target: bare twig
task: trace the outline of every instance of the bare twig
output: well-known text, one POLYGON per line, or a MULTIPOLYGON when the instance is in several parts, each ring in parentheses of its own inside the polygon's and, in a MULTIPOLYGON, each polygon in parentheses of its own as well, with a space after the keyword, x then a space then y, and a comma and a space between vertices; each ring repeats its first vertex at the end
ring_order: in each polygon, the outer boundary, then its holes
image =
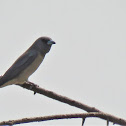
POLYGON ((36 93, 42 94, 46 96, 62 102, 78 108, 79 108, 88 112, 97 112, 103 115, 98 118, 100 118, 105 120, 109 120, 109 121, 114 123, 115 124, 126 125, 126 120, 116 117, 107 113, 105 113, 93 107, 91 107, 89 106, 74 100, 64 96, 60 95, 57 94, 51 91, 46 90, 37 86, 33 83, 29 82, 30 83, 26 83, 23 85, 19 85, 23 87, 23 88, 27 88, 26 89, 34 91, 36 93))
POLYGON ((0 122, 0 125, 12 125, 26 123, 35 122, 46 121, 60 119, 65 119, 80 118, 94 117, 105 118, 107 121, 108 116, 103 113, 91 112, 93 113, 89 112, 91 113, 87 113, 79 114, 81 113, 77 114, 72 114, 58 115, 53 115, 49 116, 39 117, 25 118, 16 120, 12 120, 0 122))
POLYGON ((35 84, 31 82, 27 83, 26 83, 22 85, 18 85, 29 90, 31 90, 37 93, 44 95, 48 97, 62 102, 78 108, 79 108, 88 112, 103 112, 99 110, 94 107, 91 107, 87 105, 74 100, 69 98, 68 97, 57 94, 54 92, 47 90, 43 88, 41 88, 35 84))
POLYGON ((107 126, 109 126, 109 119, 107 119, 107 126))
POLYGON ((84 126, 85 120, 85 118, 82 118, 82 126, 84 126))

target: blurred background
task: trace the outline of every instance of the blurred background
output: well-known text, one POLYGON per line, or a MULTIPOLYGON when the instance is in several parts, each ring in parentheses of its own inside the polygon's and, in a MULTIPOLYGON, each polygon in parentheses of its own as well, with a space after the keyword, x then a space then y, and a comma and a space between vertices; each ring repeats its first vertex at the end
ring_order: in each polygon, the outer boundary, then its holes
MULTIPOLYGON (((0 75, 3 75, 4 73, 21 54, 40 36, 50 36, 57 44, 53 45, 51 51, 46 56, 43 63, 39 68, 29 79, 31 81, 46 89, 71 98, 88 105, 100 109, 100 110, 125 119, 126 115, 125 109, 126 103, 125 99, 126 93, 126 19, 126 0, 51 0, 10 0, 1 0, 0 3, 0 58, 0 75)), ((81 110, 38 94, 34 95, 32 92, 15 85, 11 85, 0 89, 0 121, 30 117, 34 117, 57 114, 76 113, 81 113, 86 112, 81 110)), ((24 126, 34 126, 32 125, 41 126, 80 126, 83 120, 79 119, 72 119, 70 120, 59 120, 37 123, 21 124, 24 126)), ((96 118, 88 118, 85 123, 86 126, 106 126, 106 121, 96 118)), ((113 126, 111 122, 109 126, 113 126)))

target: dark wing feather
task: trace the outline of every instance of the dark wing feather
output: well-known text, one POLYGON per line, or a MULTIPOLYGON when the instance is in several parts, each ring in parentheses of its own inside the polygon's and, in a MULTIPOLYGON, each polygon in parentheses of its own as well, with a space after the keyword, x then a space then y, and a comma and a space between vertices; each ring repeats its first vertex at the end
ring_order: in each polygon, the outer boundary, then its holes
POLYGON ((6 82, 16 77, 17 76, 25 69, 34 61, 38 54, 37 51, 33 50, 30 50, 26 52, 19 57, 14 63, 6 72, 3 76, 2 79, 3 77, 3 82, 5 79, 6 82))

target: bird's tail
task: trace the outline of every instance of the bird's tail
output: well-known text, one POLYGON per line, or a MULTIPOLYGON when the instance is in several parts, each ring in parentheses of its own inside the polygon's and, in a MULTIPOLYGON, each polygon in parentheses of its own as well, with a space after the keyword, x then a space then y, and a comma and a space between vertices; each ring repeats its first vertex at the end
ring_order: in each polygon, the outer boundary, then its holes
POLYGON ((1 75, 0 77, 0 88, 4 87, 5 86, 4 83, 5 85, 5 80, 1 75))

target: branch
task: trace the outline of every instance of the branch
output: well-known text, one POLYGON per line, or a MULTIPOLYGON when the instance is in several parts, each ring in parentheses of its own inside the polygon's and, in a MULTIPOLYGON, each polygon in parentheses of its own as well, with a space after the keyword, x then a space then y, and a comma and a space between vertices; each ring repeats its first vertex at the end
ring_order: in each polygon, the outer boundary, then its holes
POLYGON ((64 96, 60 95, 57 94, 51 91, 49 91, 45 89, 41 88, 33 83, 29 82, 26 83, 22 85, 18 85, 29 90, 34 91, 34 95, 36 93, 42 94, 48 97, 59 101, 70 105, 75 107, 79 108, 88 112, 97 112, 101 114, 101 115, 103 115, 98 117, 105 120, 109 120, 109 121, 114 123, 115 124, 126 125, 126 120, 116 117, 107 113, 105 113, 93 107, 91 107, 89 106, 74 100, 64 96), (104 115, 106 116, 103 116, 104 115))
MULTIPOLYGON (((49 116, 39 117, 25 118, 16 120, 12 120, 0 122, 0 125, 12 125, 24 123, 36 122, 45 121, 53 120, 60 119, 65 119, 80 118, 84 118, 82 119, 89 117, 96 117, 103 118, 107 120, 108 117, 104 113, 100 113, 92 112, 93 113, 89 112, 91 113, 86 113, 82 114, 78 113, 80 114, 72 114, 58 115, 53 115, 49 116)), ((117 121, 120 122, 120 120, 117 121)), ((124 124, 123 121, 122 124, 124 124)))
POLYGON ((22 85, 18 85, 29 90, 34 91, 34 94, 37 93, 44 95, 48 97, 59 101, 70 105, 75 107, 79 108, 88 112, 103 112, 93 107, 91 107, 87 105, 74 100, 69 98, 55 93, 51 91, 47 90, 43 88, 41 88, 37 85, 33 84, 35 83, 29 82, 22 85))

